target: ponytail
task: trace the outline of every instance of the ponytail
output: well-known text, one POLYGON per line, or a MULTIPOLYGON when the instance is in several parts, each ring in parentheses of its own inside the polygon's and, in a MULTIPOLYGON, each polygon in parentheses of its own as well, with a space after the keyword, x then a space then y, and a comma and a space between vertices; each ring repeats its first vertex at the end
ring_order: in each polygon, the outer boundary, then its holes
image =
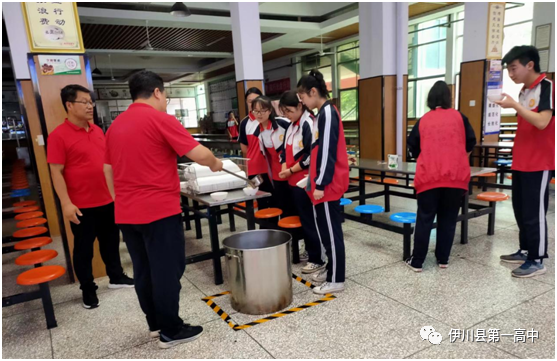
POLYGON ((316 69, 312 69, 308 75, 304 75, 299 81, 297 85, 298 92, 309 93, 312 88, 316 88, 321 98, 329 99, 329 92, 327 88, 326 82, 324 80, 323 74, 316 69))
POLYGON ((295 91, 288 91, 284 92, 280 99, 279 103, 279 107, 284 114, 284 109, 287 107, 296 107, 299 105, 297 104, 302 104, 303 110, 312 113, 300 100, 297 92, 295 91))

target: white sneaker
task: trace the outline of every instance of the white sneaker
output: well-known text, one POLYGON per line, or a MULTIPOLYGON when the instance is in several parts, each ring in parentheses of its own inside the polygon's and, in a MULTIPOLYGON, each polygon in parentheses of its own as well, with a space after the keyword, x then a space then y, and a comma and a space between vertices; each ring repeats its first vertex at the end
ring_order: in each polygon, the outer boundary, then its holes
POLYGON ((321 270, 325 268, 326 266, 325 264, 321 265, 309 262, 301 269, 302 273, 306 274, 310 274, 321 270))
POLYGON ((316 294, 324 295, 326 294, 340 292, 344 291, 345 287, 344 286, 344 282, 336 283, 326 282, 319 286, 313 288, 313 293, 316 294))
POLYGON ((303 251, 305 252, 300 253, 299 258, 301 262, 307 262, 309 259, 309 255, 307 251, 303 251))
POLYGON ((312 275, 311 280, 314 282, 325 282, 327 277, 327 271, 324 267, 321 271, 312 275))
POLYGON ((149 330, 150 337, 153 338, 159 338, 160 336, 160 330, 153 331, 149 330))

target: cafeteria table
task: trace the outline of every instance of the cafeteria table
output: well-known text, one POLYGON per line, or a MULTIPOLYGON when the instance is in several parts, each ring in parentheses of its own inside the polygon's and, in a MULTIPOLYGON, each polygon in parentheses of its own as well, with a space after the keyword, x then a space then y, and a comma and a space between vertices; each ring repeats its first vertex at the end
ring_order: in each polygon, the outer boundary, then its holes
POLYGON ((224 250, 220 248, 218 233, 218 220, 221 214, 229 214, 231 231, 235 231, 234 214, 246 218, 248 230, 255 230, 254 200, 270 197, 271 193, 259 191, 255 196, 248 196, 241 190, 229 190, 226 200, 220 201, 216 201, 211 198, 209 194, 196 194, 181 190, 182 208, 185 215, 184 220, 187 230, 190 219, 190 212, 192 212, 196 228, 196 239, 202 238, 201 231, 201 218, 208 218, 210 235, 211 251, 186 257, 186 264, 196 263, 212 259, 213 261, 214 276, 215 284, 219 285, 223 283, 222 269, 220 259, 224 254, 224 250), (246 202, 245 212, 234 212, 235 203, 246 202), (227 209, 221 210, 220 206, 227 206, 227 209), (192 200, 193 205, 189 206, 189 200, 192 200))
MULTIPOLYGON (((359 173, 358 182, 359 182, 358 195, 346 198, 359 202, 360 206, 366 204, 366 199, 384 196, 385 212, 390 212, 390 196, 397 196, 405 198, 416 199, 416 195, 414 187, 410 184, 416 172, 416 163, 405 162, 399 161, 396 169, 391 169, 386 162, 381 161, 374 159, 360 159, 350 165, 350 169, 357 169, 359 173), (384 190, 377 192, 366 194, 365 189, 365 183, 380 184, 384 185, 384 190), (377 180, 366 180, 365 176, 370 174, 369 171, 377 173, 380 178, 377 180), (400 184, 383 183, 384 178, 398 179, 400 184), (392 187, 412 190, 412 193, 407 193, 391 190, 392 187)), ((468 241, 468 220, 474 218, 494 213, 496 208, 475 204, 470 204, 467 196, 463 198, 462 211, 457 220, 461 222, 461 243, 465 245, 468 241)), ((358 222, 395 232, 395 233, 404 234, 404 228, 383 222, 367 219, 361 216, 345 213, 345 218, 358 222)), ((470 167, 471 171, 471 177, 486 173, 494 172, 497 169, 484 167, 470 167)), ((403 252, 404 259, 409 257, 408 251, 409 245, 404 245, 403 252)), ((493 224, 488 224, 488 230, 493 229, 493 224)), ((350 189, 347 193, 351 193, 350 189)))

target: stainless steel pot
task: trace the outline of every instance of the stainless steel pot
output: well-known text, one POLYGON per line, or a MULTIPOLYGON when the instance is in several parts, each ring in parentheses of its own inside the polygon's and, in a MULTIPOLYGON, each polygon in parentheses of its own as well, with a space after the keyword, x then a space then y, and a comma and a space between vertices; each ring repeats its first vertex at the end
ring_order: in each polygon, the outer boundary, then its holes
POLYGON ((223 242, 225 250, 230 286, 232 307, 238 312, 255 315, 269 314, 286 308, 292 301, 291 243, 292 239, 290 233, 274 230, 255 230, 238 233, 226 238, 223 242))

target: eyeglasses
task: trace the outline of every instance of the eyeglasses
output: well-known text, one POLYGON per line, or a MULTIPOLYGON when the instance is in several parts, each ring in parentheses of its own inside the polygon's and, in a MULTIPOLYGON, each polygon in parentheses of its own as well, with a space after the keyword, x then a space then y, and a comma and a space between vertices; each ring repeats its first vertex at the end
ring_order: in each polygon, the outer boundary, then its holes
POLYGON ((86 105, 86 106, 89 105, 92 107, 95 107, 96 105, 96 103, 91 101, 71 101, 71 103, 78 103, 86 105))
POLYGON ((261 115, 265 113, 269 112, 269 110, 263 110, 259 111, 253 111, 251 112, 255 115, 261 115))

